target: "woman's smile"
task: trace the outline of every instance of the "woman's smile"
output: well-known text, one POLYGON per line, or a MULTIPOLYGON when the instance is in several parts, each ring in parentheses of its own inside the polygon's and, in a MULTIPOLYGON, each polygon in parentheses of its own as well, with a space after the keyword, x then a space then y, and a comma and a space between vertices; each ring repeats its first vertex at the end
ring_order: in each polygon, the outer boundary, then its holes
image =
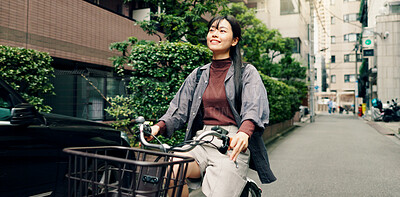
POLYGON ((221 43, 221 41, 216 39, 211 39, 210 42, 212 44, 217 44, 221 43))

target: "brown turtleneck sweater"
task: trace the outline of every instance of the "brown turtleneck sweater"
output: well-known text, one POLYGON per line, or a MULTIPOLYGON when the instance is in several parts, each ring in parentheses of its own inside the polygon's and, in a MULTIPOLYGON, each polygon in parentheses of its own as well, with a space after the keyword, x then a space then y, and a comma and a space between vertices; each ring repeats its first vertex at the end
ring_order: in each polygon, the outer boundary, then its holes
MULTIPOLYGON (((228 59, 216 60, 212 60, 212 63, 210 69, 209 83, 203 95, 202 101, 204 108, 203 123, 206 125, 237 125, 235 121, 234 117, 226 97, 225 84, 225 78, 230 67, 232 62, 229 57, 228 59)), ((253 132, 254 132, 255 126, 253 122, 249 120, 245 120, 240 127, 238 132, 245 132, 250 138, 253 132)), ((160 128, 160 133, 164 132, 166 128, 165 122, 161 121, 157 124, 160 128)))

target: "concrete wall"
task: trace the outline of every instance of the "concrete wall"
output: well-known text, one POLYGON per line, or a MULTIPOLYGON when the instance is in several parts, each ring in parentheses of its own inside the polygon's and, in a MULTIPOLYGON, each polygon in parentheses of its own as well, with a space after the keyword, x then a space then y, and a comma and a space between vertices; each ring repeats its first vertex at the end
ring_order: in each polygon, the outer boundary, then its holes
POLYGON ((264 131, 262 138, 263 138, 265 144, 267 144, 286 132, 291 128, 293 128, 294 124, 294 118, 290 119, 292 120, 283 121, 285 122, 278 123, 271 125, 267 126, 265 130, 264 131))

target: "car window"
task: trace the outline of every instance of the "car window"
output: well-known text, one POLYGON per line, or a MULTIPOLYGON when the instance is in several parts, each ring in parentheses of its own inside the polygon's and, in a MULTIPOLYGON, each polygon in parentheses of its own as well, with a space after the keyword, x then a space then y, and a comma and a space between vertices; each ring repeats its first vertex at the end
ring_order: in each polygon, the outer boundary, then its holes
POLYGON ((0 87, 0 121, 9 121, 11 117, 11 109, 12 107, 11 96, 8 91, 7 91, 2 87, 0 87))

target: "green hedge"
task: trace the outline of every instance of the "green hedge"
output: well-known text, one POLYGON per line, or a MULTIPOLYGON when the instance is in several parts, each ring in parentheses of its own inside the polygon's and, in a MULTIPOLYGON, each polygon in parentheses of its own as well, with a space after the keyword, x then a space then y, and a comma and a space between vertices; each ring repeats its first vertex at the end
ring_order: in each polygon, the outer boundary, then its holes
POLYGON ((297 89, 292 86, 290 86, 281 81, 275 80, 268 76, 260 73, 260 75, 266 88, 268 94, 268 98, 270 106, 270 124, 273 124, 285 121, 291 119, 298 110, 301 103, 300 98, 301 96, 297 90, 297 89))
MULTIPOLYGON (((188 43, 176 42, 169 42, 167 41, 158 43, 150 42, 139 42, 134 38, 129 38, 129 40, 121 43, 112 43, 111 49, 117 50, 126 55, 114 57, 112 59, 117 72, 123 74, 123 69, 125 66, 130 67, 132 76, 128 88, 129 95, 125 97, 119 96, 108 99, 113 105, 105 110, 119 121, 114 126, 122 128, 128 124, 130 120, 139 116, 144 116, 146 120, 156 120, 162 116, 168 108, 170 102, 187 76, 189 75, 192 70, 209 62, 212 54, 208 48, 201 45, 193 45, 188 43)), ((183 131, 177 131, 172 139, 163 139, 164 143, 174 144, 178 141, 182 141, 184 137, 183 131)))
POLYGON ((52 59, 49 54, 30 49, 12 47, 0 45, 0 68, 1 78, 7 82, 22 95, 23 98, 36 107, 40 111, 45 112, 49 112, 53 109, 49 106, 43 104, 45 94, 54 94, 53 90, 54 88, 49 79, 54 76, 54 69, 51 65, 52 59))
MULTIPOLYGON (((162 116, 168 108, 170 102, 185 79, 192 70, 209 62, 212 54, 208 48, 200 45, 193 45, 188 43, 174 42, 162 42, 158 43, 148 42, 139 42, 134 38, 130 38, 128 41, 112 44, 111 48, 119 51, 124 55, 111 58, 118 73, 124 73, 123 67, 127 66, 132 69, 131 73, 132 77, 128 88, 130 93, 127 97, 119 96, 107 99, 113 104, 106 111, 118 120, 115 126, 122 128, 128 124, 131 119, 140 115, 151 120, 156 120, 162 116)), ((264 83, 268 92, 268 96, 271 110, 270 122, 271 124, 284 121, 292 118, 300 103, 298 92, 294 87, 289 86, 282 82, 276 81, 265 75, 261 74, 264 83)), ((166 142, 173 144, 183 139, 184 135, 180 130, 176 136, 166 142)))

